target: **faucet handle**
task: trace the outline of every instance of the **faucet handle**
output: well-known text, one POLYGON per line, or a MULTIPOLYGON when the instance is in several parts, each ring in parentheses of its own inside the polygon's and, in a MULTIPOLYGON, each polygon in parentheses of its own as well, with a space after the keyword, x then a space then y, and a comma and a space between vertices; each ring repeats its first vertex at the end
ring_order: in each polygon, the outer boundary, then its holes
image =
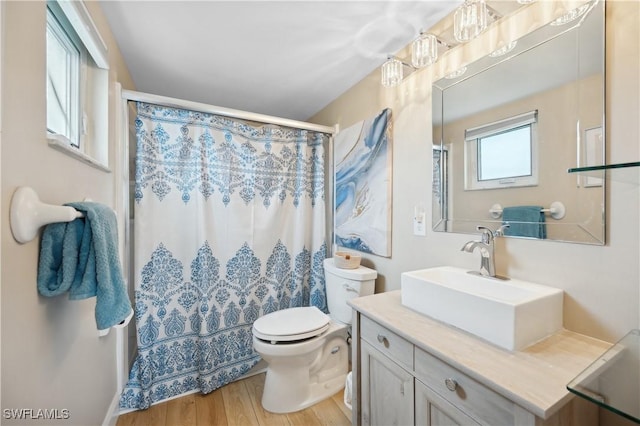
POLYGON ((494 235, 492 230, 488 227, 482 226, 478 225, 480 226, 477 226, 477 230, 482 232, 481 233, 482 237, 481 238, 483 243, 490 244, 493 239, 494 235))
POLYGON ((492 231, 490 228, 483 226, 477 226, 477 230, 482 232, 482 241, 486 243, 490 243, 493 238, 497 237, 504 236, 504 230, 511 226, 508 224, 502 224, 496 231, 492 231))
POLYGON ((504 236, 504 233, 505 229, 509 228, 511 226, 508 224, 502 224, 494 233, 494 237, 504 236))

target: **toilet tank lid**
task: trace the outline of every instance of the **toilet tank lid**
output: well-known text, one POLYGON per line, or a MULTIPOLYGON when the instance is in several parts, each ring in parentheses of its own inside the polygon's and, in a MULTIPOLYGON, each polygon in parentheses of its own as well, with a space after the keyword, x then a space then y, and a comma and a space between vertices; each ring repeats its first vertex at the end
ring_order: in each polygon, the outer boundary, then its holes
POLYGON ((333 258, 328 258, 324 260, 324 264, 325 270, 330 272, 335 275, 340 277, 353 280, 364 281, 374 279, 377 277, 377 271, 360 265, 358 268, 352 269, 346 269, 338 268, 335 264, 333 258))

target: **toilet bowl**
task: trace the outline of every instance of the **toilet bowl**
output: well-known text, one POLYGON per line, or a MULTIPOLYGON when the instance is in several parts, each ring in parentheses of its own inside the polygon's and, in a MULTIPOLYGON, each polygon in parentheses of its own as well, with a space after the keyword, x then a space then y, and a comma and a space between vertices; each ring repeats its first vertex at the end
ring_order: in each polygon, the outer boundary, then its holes
POLYGON ((267 363, 267 370, 262 399, 262 405, 265 410, 276 413, 288 413, 304 409, 334 394, 344 387, 348 370, 349 348, 347 342, 351 320, 351 309, 346 302, 353 298, 373 294, 376 275, 376 271, 361 266, 356 269, 343 270, 336 267, 332 259, 325 259, 324 264, 327 300, 329 315, 325 314, 315 307, 301 307, 285 309, 265 315, 253 323, 253 347, 267 363))

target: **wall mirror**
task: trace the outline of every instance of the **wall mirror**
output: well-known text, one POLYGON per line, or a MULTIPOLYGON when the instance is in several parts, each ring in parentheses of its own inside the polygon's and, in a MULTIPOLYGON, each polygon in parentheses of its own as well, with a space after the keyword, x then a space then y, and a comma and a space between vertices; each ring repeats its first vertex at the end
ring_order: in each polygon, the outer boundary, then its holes
POLYGON ((542 239, 591 244, 604 244, 605 185, 604 177, 587 177, 566 173, 570 167, 604 164, 604 2, 595 0, 573 11, 574 19, 568 22, 568 15, 539 28, 508 45, 512 50, 500 56, 496 52, 468 65, 461 76, 450 75, 433 83, 433 228, 437 231, 477 234, 476 225, 483 225, 495 229, 506 223, 510 225, 504 236, 542 239))

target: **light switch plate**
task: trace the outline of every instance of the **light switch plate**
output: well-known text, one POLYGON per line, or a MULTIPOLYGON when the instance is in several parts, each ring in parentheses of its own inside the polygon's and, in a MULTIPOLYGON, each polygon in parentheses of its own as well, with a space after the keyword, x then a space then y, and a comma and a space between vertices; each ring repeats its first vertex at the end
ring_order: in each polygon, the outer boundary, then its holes
POLYGON ((413 223, 413 231, 414 235, 419 236, 426 236, 425 214, 423 213, 414 216, 413 223))

